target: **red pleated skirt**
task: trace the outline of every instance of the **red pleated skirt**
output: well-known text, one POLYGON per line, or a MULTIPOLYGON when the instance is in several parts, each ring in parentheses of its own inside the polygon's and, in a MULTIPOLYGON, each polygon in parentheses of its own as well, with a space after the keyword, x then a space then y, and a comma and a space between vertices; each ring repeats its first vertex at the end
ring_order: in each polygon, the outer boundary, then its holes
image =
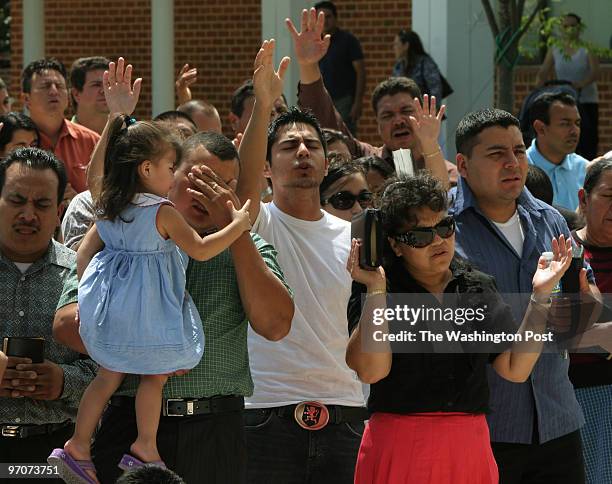
POLYGON ((355 474, 355 484, 498 484, 499 479, 497 466, 491 449, 489 431, 485 416, 469 414, 436 412, 410 415, 404 415, 385 413, 374 413, 365 428, 358 456, 355 474))

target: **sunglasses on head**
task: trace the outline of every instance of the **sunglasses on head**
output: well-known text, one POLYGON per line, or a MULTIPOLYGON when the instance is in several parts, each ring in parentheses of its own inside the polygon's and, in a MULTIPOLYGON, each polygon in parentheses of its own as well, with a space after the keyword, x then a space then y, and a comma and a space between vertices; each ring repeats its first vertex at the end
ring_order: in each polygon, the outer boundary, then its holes
POLYGON ((436 225, 433 227, 417 227, 399 235, 394 235, 392 238, 398 242, 408 245, 414 248, 423 248, 429 246, 434 240, 436 233, 443 239, 447 239, 453 235, 455 231, 455 222, 453 216, 447 216, 436 225))
POLYGON ((364 190, 356 195, 348 191, 341 191, 322 201, 322 205, 329 203, 337 210, 347 210, 351 209, 356 201, 358 202, 363 209, 370 207, 372 207, 373 199, 373 195, 371 191, 364 190))

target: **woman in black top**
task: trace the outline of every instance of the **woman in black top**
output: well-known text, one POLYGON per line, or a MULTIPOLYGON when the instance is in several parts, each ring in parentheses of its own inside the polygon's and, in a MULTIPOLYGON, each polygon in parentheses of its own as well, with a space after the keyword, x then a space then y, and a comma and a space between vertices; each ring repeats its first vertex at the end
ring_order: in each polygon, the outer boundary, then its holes
MULTIPOLYGON (((395 179, 386 186, 381 199, 382 228, 388 237, 384 267, 374 271, 363 270, 358 266, 360 242, 353 241, 347 268, 356 282, 349 306, 349 323, 353 325, 346 356, 347 364, 356 371, 362 382, 372 384, 367 406, 372 414, 362 440, 356 470, 355 483, 497 484, 498 472, 490 447, 488 429, 484 415, 488 405, 487 362, 504 378, 517 382, 526 381, 541 351, 543 342, 515 342, 499 348, 496 354, 491 355, 472 345, 417 342, 420 353, 400 353, 403 342, 378 342, 370 346, 372 339, 381 340, 380 334, 397 335, 402 322, 380 319, 381 311, 399 304, 397 293, 408 293, 419 300, 414 306, 442 306, 454 296, 458 298, 458 307, 477 307, 470 302, 487 301, 486 317, 477 324, 463 324, 456 318, 446 324, 466 335, 477 327, 495 333, 517 334, 509 308, 502 301, 496 290, 493 278, 473 269, 454 256, 454 220, 447 216, 447 196, 438 181, 426 173, 415 177, 395 179), (363 310, 360 303, 365 294, 363 310)), ((540 335, 545 328, 551 292, 571 262, 571 242, 561 237, 553 242, 554 259, 548 268, 543 257, 533 280, 534 291, 519 334, 524 337, 527 328, 540 335)), ((420 319, 413 328, 414 335, 427 324, 420 319)))

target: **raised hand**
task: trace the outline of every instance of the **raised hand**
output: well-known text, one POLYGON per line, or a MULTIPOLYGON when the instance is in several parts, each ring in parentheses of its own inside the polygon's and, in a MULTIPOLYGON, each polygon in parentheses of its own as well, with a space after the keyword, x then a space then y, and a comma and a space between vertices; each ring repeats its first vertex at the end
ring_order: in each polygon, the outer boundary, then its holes
POLYGON ((120 57, 116 64, 110 61, 108 70, 103 73, 103 84, 106 101, 111 114, 125 114, 130 115, 133 113, 138 101, 142 82, 142 78, 137 78, 132 85, 131 81, 132 73, 132 64, 125 65, 124 58, 120 57))
POLYGON ((187 102, 192 99, 192 95, 189 87, 197 81, 197 70, 195 67, 191 69, 189 64, 185 64, 181 69, 176 80, 175 85, 178 102, 179 105, 187 102))
POLYGON ((285 57, 281 60, 277 71, 274 70, 273 59, 275 40, 270 40, 265 40, 257 54, 254 63, 253 85, 256 101, 268 106, 272 106, 275 100, 280 97, 283 91, 285 74, 290 62, 290 57, 285 57))
POLYGON ((285 20, 288 29, 293 40, 298 64, 317 64, 325 55, 329 47, 331 36, 327 33, 323 38, 324 13, 321 11, 317 17, 316 9, 312 7, 309 11, 305 9, 302 11, 300 31, 299 33, 290 18, 285 20))
POLYGON ((386 278, 384 270, 382 266, 373 271, 362 269, 359 265, 361 242, 354 238, 351 242, 351 249, 346 267, 353 280, 362 284, 366 285, 368 292, 377 291, 386 291, 386 278))
POLYGON ((441 123, 446 108, 443 104, 437 112, 436 101, 435 95, 430 97, 427 93, 423 97, 423 106, 418 98, 414 98, 415 114, 409 118, 411 129, 421 144, 421 146, 430 146, 434 143, 437 147, 437 141, 439 136, 441 123))
POLYGON ((563 234, 557 239, 553 238, 552 243, 553 259, 548 265, 545 259, 541 256, 538 262, 538 268, 532 280, 534 294, 544 297, 548 297, 570 265, 572 260, 572 241, 570 237, 566 240, 563 234))

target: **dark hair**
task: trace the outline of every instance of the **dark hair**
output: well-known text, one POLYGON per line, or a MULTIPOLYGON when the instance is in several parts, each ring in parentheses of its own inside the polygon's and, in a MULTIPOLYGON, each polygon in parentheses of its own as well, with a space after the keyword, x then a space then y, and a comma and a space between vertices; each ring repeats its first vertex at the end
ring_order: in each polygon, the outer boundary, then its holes
POLYGON ((387 179, 395 174, 395 167, 388 163, 387 161, 380 157, 375 155, 369 155, 371 156, 366 156, 356 159, 355 162, 361 164, 366 174, 370 171, 373 170, 377 171, 383 178, 387 179))
POLYGON ((191 118, 186 114, 177 110, 177 111, 172 110, 170 111, 166 111, 156 116, 153 120, 162 123, 173 131, 182 141, 188 138, 197 132, 197 127, 191 118))
POLYGON ((574 13, 568 13, 563 16, 565 17, 572 17, 576 20, 578 25, 582 24, 582 20, 580 16, 574 13))
POLYGON ((458 152, 470 157, 473 148, 478 142, 477 137, 486 128, 497 126, 504 128, 515 126, 520 130, 520 123, 513 115, 503 110, 494 108, 487 108, 469 113, 462 118, 456 130, 455 139, 457 153, 458 152))
POLYGON ((583 186, 584 191, 589 195, 595 187, 599 182, 604 172, 612 168, 612 160, 606 159, 601 159, 591 164, 586 173, 584 181, 583 186))
POLYGON ((174 149, 177 155, 177 166, 180 159, 180 145, 177 139, 167 127, 160 123, 143 121, 133 123, 127 127, 123 126, 127 117, 121 116, 113 120, 110 125, 104 163, 104 174, 98 207, 101 217, 112 221, 121 214, 138 192, 139 184, 138 166, 146 160, 155 161, 169 149, 174 149))
POLYGON ((332 185, 342 178, 356 174, 362 174, 365 178, 365 174, 361 166, 353 161, 336 160, 329 165, 329 166, 327 175, 323 178, 319 188, 321 204, 325 198, 323 195, 332 185))
POLYGON ((37 60, 31 62, 23 69, 21 82, 22 86, 22 92, 27 93, 31 93, 31 82, 34 74, 40 74, 47 70, 54 70, 60 73, 66 81, 66 70, 64 65, 58 60, 54 58, 46 58, 37 60))
MULTIPOLYGON (((447 192, 438 179, 426 172, 421 172, 414 176, 400 175, 389 180, 383 189, 379 204, 381 216, 383 232, 389 236, 399 234, 399 230, 406 226, 415 226, 418 222, 416 212, 422 208, 428 208, 434 212, 442 212, 448 210, 448 201, 447 192)), ((392 265, 397 259, 385 237, 384 258, 386 266, 392 265)))
MULTIPOLYGON (((110 61, 106 57, 95 56, 93 57, 85 57, 75 60, 70 69, 70 85, 78 91, 81 92, 84 88, 86 77, 88 72, 98 70, 107 70, 110 61)), ((74 106, 77 107, 77 102, 71 94, 71 98, 74 106)))
POLYGON ((116 484, 185 484, 185 481, 178 475, 169 469, 154 465, 149 464, 132 469, 120 476, 116 482, 116 484))
POLYGON ((568 106, 576 106, 577 104, 575 98, 566 92, 546 92, 537 97, 530 106, 529 114, 531 126, 537 120, 544 122, 547 126, 550 122, 550 108, 554 102, 559 102, 568 106))
POLYGON ((215 106, 205 101, 199 100, 191 100, 185 103, 184 103, 177 107, 177 111, 185 114, 191 118, 192 115, 196 113, 201 112, 207 116, 211 116, 215 114, 218 114, 215 106))
POLYGON ((328 146, 332 143, 338 141, 343 142, 348 147, 349 138, 345 134, 340 131, 328 128, 322 128, 323 135, 328 146))
POLYGON ((378 104, 382 97, 387 96, 392 96, 399 93, 408 93, 413 98, 419 98, 422 102, 422 95, 420 89, 414 80, 406 77, 391 77, 379 83, 375 88, 372 95, 372 107, 376 116, 377 112, 378 104))
POLYGON ((333 16, 337 18, 337 9, 335 5, 332 1, 318 1, 314 6, 314 7, 317 11, 321 9, 326 9, 330 10, 333 14, 333 16))
POLYGON ((552 183, 544 170, 535 165, 529 164, 526 179, 525 186, 534 197, 552 206, 554 193, 552 183))
POLYGON ((0 116, 0 123, 3 123, 3 127, 0 131, 0 152, 4 153, 7 145, 12 141, 15 131, 20 130, 35 132, 37 145, 40 143, 40 135, 37 127, 30 117, 24 114, 15 112, 11 112, 7 114, 0 116))
POLYGON ((232 113, 239 117, 241 117, 244 111, 244 104, 246 100, 254 96, 254 89, 252 80, 248 79, 239 87, 235 90, 232 96, 231 101, 231 105, 230 109, 232 113))
POLYGON ((187 122, 191 126, 193 126, 194 130, 197 130, 195 123, 189 115, 184 112, 177 110, 171 110, 160 113, 152 119, 157 122, 162 121, 167 121, 174 122, 180 120, 187 122))
POLYGON ((403 29, 399 31, 398 36, 403 45, 404 44, 409 43, 409 48, 406 54, 405 61, 406 62, 405 69, 405 73, 410 73, 420 57, 427 55, 422 44, 422 42, 418 34, 412 30, 409 29, 405 30, 403 29))
POLYGON ((272 147, 278 135, 279 130, 285 126, 293 124, 303 124, 312 126, 315 130, 319 139, 322 144, 324 152, 324 156, 327 157, 327 145, 320 125, 316 117, 308 110, 301 111, 297 106, 292 106, 284 113, 280 115, 270 123, 268 130, 268 138, 267 145, 266 160, 271 163, 271 153, 272 147))
POLYGON ((25 148, 19 148, 11 152, 4 158, 0 162, 0 193, 4 186, 7 169, 14 163, 20 164, 34 170, 43 170, 50 169, 57 175, 58 179, 57 204, 62 203, 67 183, 67 177, 64 165, 53 153, 39 148, 23 147, 25 148))
POLYGON ((220 159, 222 161, 231 161, 239 159, 238 151, 232 142, 225 136, 219 133, 213 132, 198 132, 183 142, 182 148, 184 153, 197 149, 199 147, 203 147, 213 155, 220 159))
POLYGON ((566 222, 570 231, 578 230, 584 227, 586 224, 584 217, 580 214, 574 211, 565 208, 560 206, 554 205, 554 208, 562 215, 566 222))

